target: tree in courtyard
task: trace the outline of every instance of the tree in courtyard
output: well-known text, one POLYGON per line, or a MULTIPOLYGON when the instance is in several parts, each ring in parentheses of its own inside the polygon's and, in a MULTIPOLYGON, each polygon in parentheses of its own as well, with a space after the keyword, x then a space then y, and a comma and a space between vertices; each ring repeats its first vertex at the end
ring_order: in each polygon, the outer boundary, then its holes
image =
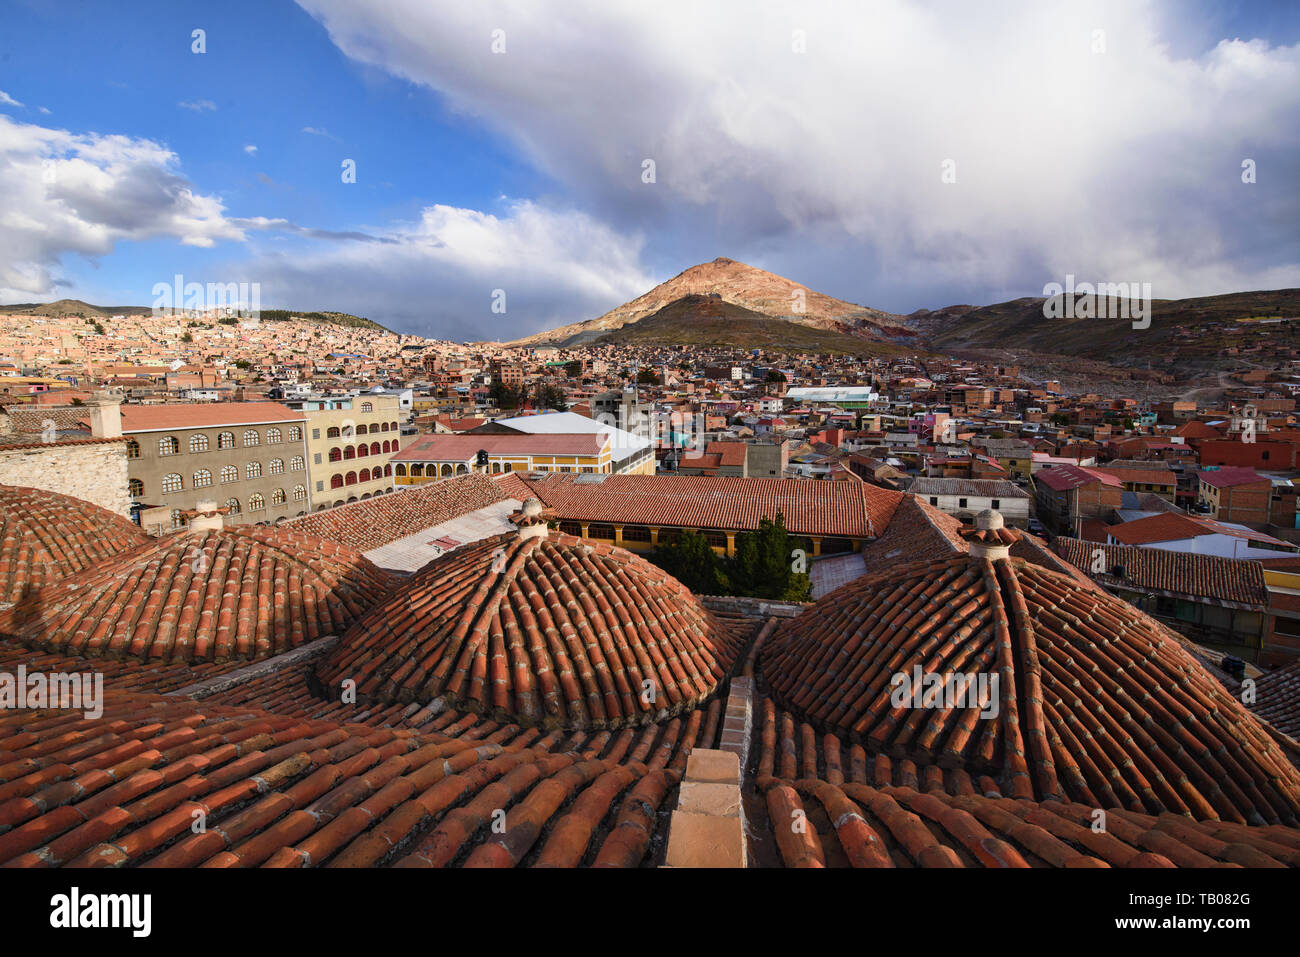
POLYGON ((696 594, 713 595, 730 594, 729 586, 717 555, 702 533, 686 529, 675 541, 661 542, 648 558, 696 594))
POLYGON ((732 587, 732 594, 781 601, 807 601, 811 592, 811 582, 807 573, 795 570, 797 557, 794 551, 805 548, 803 541, 790 535, 784 524, 783 514, 778 511, 775 521, 763 517, 757 530, 737 535, 735 554, 727 561, 724 572, 732 587))

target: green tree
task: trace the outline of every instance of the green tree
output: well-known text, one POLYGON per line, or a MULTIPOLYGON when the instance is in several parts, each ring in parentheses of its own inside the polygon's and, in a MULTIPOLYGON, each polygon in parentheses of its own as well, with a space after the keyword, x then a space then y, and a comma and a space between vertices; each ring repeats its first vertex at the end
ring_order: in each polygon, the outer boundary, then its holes
POLYGON ((580 378, 583 372, 583 365, 582 361, 574 359, 565 364, 564 369, 567 376, 571 378, 580 378))
POLYGON ((674 542, 661 542, 649 557, 652 561, 679 581, 694 593, 708 595, 730 594, 730 590, 718 556, 702 533, 686 529, 674 542))
POLYGON ((657 374, 651 368, 641 369, 637 376, 637 383, 644 385, 652 385, 657 383, 659 378, 657 374))
POLYGON ((779 382, 783 383, 787 381, 787 378, 781 370, 774 368, 770 368, 766 374, 765 381, 770 383, 775 382, 779 382))
POLYGON ((775 521, 763 517, 757 530, 739 535, 736 542, 735 555, 728 559, 724 571, 732 589, 732 594, 781 601, 807 601, 811 592, 811 578, 804 572, 795 572, 796 549, 804 549, 804 542, 788 533, 782 513, 778 512, 775 521))
POLYGON ((556 385, 544 384, 537 388, 535 399, 537 406, 541 408, 563 411, 568 410, 568 404, 564 391, 556 385))

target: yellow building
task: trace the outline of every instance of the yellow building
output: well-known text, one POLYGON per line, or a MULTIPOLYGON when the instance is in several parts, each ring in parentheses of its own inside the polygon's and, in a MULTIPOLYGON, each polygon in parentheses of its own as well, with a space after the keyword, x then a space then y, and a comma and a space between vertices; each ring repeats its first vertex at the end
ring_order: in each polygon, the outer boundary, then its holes
POLYGON ((400 449, 400 401, 397 395, 362 395, 287 401, 286 405, 302 411, 307 417, 307 448, 311 463, 310 499, 313 511, 393 491, 394 479, 391 459, 400 449))
POLYGON ((394 473, 393 480, 397 486, 418 484, 440 478, 480 471, 496 474, 512 472, 559 472, 609 474, 614 472, 613 448, 609 435, 597 433, 553 434, 497 433, 424 435, 415 439, 392 458, 394 473))

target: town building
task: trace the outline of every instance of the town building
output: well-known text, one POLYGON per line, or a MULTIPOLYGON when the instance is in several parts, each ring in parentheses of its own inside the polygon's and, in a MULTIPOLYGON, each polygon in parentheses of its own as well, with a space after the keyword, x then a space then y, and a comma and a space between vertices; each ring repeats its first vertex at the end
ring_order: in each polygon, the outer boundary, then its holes
POLYGON ((395 487, 391 458, 401 449, 399 396, 395 395, 360 395, 341 397, 320 397, 285 401, 286 406, 306 416, 307 447, 312 473, 309 499, 314 510, 335 506, 389 492, 395 487))

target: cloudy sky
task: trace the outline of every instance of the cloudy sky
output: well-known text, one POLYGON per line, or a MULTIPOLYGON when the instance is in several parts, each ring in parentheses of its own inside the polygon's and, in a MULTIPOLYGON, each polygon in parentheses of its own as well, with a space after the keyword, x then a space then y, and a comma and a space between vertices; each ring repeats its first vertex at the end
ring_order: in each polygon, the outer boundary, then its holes
POLYGON ((260 282, 262 306, 353 311, 410 332, 456 339, 507 338, 598 315, 693 264, 726 255, 844 299, 895 312, 1037 295, 1053 280, 1150 282, 1158 299, 1300 285, 1300 5, 1199 0, 1084 2, 657 0, 473 0, 226 0, 221 4, 0 1, 0 303, 79 298, 102 304, 150 304, 155 282, 260 282), (506 314, 492 312, 494 291, 505 290, 506 314))

